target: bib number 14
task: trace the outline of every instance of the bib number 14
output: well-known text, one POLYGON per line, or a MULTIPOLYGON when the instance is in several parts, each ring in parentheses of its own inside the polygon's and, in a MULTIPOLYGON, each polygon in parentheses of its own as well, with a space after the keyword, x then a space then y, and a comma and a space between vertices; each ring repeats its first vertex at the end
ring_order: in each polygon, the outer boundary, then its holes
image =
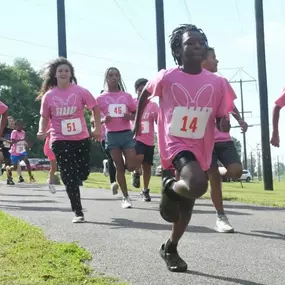
POLYGON ((193 139, 200 139, 204 137, 205 132, 212 109, 210 108, 193 108, 193 107, 189 109, 185 107, 176 107, 173 112, 170 128, 170 134, 177 137, 193 139))

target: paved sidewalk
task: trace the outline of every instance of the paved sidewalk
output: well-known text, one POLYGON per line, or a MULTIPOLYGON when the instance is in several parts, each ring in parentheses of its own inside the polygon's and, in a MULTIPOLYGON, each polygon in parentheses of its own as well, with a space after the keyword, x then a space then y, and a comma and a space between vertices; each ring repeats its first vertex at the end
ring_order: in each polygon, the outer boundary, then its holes
POLYGON ((216 217, 214 209, 210 201, 204 200, 197 201, 191 224, 188 229, 179 247, 180 254, 188 263, 188 273, 169 273, 158 253, 159 247, 169 237, 171 226, 162 220, 158 211, 159 195, 154 195, 151 203, 142 202, 138 193, 131 193, 134 209, 121 209, 119 196, 112 196, 111 191, 95 189, 82 189, 82 197, 87 223, 83 224, 71 224, 73 215, 70 211, 69 201, 62 187, 55 195, 50 194, 46 186, 36 185, 20 185, 9 187, 0 183, 0 209, 42 228, 50 239, 58 241, 77 241, 94 255, 91 264, 96 270, 127 281, 131 284, 150 285, 183 285, 187 284, 204 285, 224 285, 237 284, 260 285, 285 285, 285 209, 268 208, 232 203, 226 203, 225 208, 232 224, 236 230, 236 234, 220 234, 213 231, 216 217))

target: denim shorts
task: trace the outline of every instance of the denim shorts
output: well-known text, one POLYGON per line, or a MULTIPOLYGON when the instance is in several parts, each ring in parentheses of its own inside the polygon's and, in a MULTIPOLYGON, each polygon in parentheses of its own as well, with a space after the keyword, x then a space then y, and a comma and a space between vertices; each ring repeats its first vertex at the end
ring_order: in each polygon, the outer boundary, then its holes
POLYGON ((124 149, 135 148, 136 143, 133 137, 133 132, 130 130, 122 130, 124 131, 108 132, 107 131, 106 138, 106 149, 110 150, 115 149, 124 149))
POLYGON ((10 158, 13 164, 16 165, 23 160, 24 157, 28 155, 27 152, 24 152, 19 155, 10 155, 10 158))

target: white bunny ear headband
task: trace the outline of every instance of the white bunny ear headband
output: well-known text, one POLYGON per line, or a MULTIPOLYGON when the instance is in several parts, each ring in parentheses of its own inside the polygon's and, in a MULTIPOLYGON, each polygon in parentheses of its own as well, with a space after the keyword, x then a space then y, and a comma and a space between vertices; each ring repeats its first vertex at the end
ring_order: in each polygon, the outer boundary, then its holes
POLYGON ((209 104, 212 100, 214 89, 212 85, 210 84, 206 84, 201 87, 193 98, 189 92, 185 87, 180 84, 176 83, 174 83, 171 87, 171 91, 173 98, 173 99, 177 104, 179 106, 185 106, 185 102, 186 103, 186 107, 189 108, 191 104, 195 103, 196 107, 200 106, 201 107, 208 107, 209 104), (183 104, 178 101, 175 94, 179 92, 184 98, 184 102, 183 104), (202 100, 205 103, 201 103, 202 100))

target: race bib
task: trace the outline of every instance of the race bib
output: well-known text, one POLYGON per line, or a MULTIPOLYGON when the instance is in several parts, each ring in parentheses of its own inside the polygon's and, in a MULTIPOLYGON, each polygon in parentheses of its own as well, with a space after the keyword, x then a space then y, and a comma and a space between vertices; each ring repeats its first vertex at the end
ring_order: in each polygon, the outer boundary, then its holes
POLYGON ((125 104, 110 104, 108 107, 108 111, 110 116, 113 117, 124 117, 124 113, 125 115, 127 111, 127 108, 125 104))
POLYGON ((141 124, 141 133, 144 134, 150 133, 149 132, 149 121, 142 121, 141 124))
POLYGON ((18 142, 16 145, 16 153, 23 153, 25 150, 25 142, 21 141, 22 142, 18 142))
POLYGON ((169 130, 171 135, 178 137, 192 139, 200 139, 204 137, 205 132, 209 118, 212 112, 212 108, 192 107, 191 106, 189 110, 187 107, 175 107, 172 116, 170 128, 169 130))
POLYGON ((62 134, 66 136, 75 135, 80 134, 82 131, 82 126, 80 118, 76 118, 74 119, 69 119, 61 121, 61 126, 62 134))

